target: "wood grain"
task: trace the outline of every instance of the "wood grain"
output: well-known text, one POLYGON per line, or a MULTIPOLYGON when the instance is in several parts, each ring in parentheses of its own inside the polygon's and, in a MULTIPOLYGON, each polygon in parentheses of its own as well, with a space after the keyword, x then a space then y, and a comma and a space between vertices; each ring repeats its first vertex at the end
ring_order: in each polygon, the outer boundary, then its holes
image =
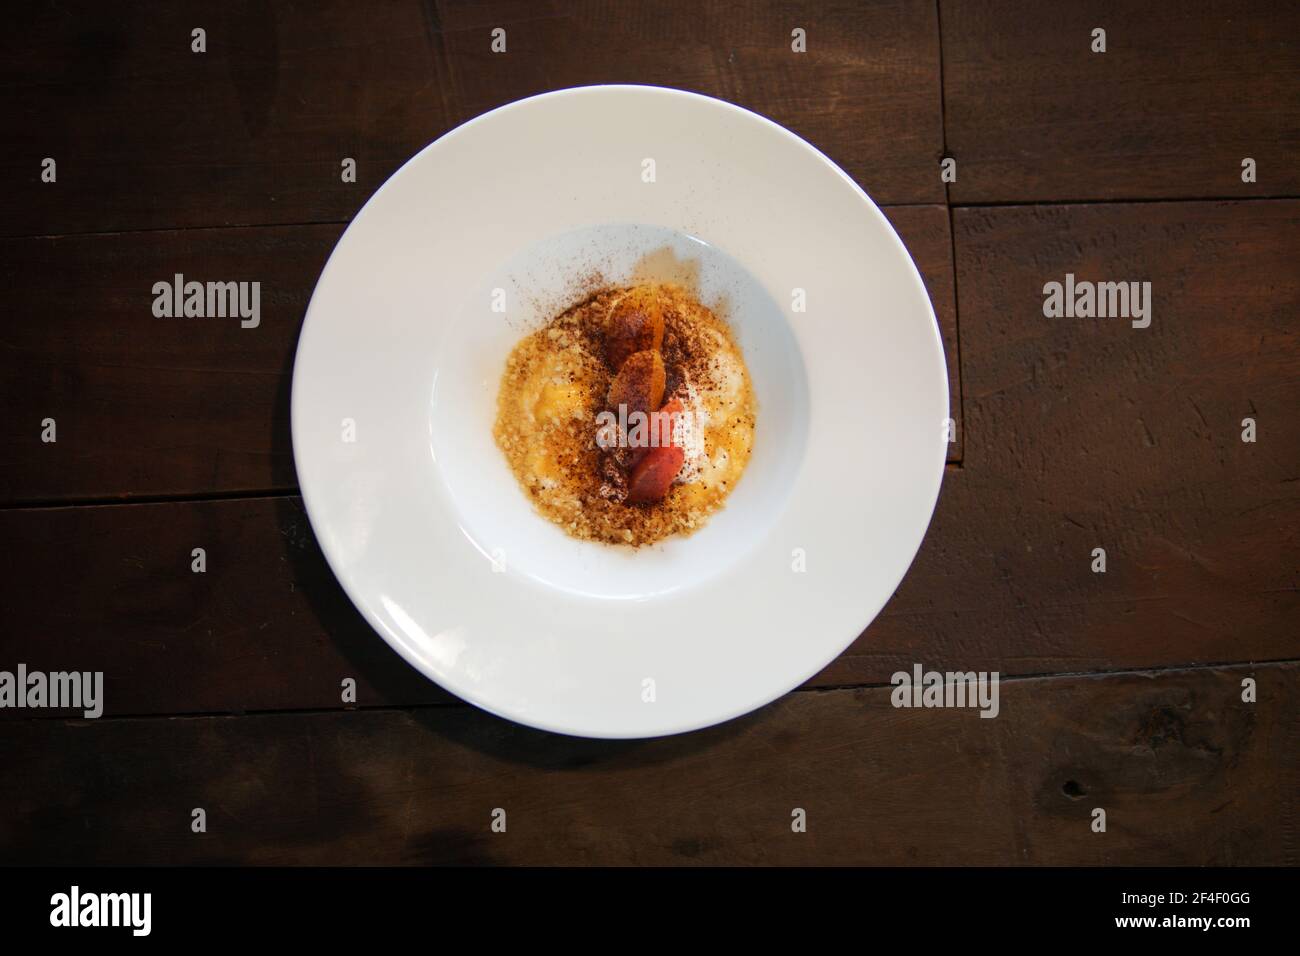
POLYGON ((950 200, 960 203, 1169 198, 1294 196, 1300 193, 1300 172, 1293 158, 1300 131, 1300 6, 1243 0, 1192 0, 1172 5, 1099 0, 1058 4, 1024 0, 940 0, 946 146, 957 161, 958 179, 950 185, 950 200), (1092 53, 1092 30, 1106 30, 1106 53, 1092 53), (1255 159, 1257 182, 1242 182, 1242 160, 1255 159))
POLYGON ((795 693, 749 717, 683 737, 634 742, 579 740, 527 730, 465 707, 168 720, 34 721, 0 726, 7 763, 24 771, 0 776, 0 863, 498 864, 987 864, 1128 865, 1295 864, 1293 792, 1300 781, 1300 729, 1292 703, 1300 689, 1300 667, 1274 665, 1211 670, 1002 682, 997 719, 981 719, 975 710, 894 709, 888 688, 795 693), (1257 680, 1258 703, 1242 702, 1242 679, 1257 680), (207 833, 191 832, 192 809, 206 811, 207 833), (506 811, 506 833, 489 830, 495 808, 506 811), (806 812, 807 832, 791 832, 793 809, 806 812), (1106 832, 1092 832, 1093 808, 1106 810, 1106 832))
POLYGON ((854 683, 917 658, 937 666, 992 667, 1019 674, 1300 657, 1299 538, 1300 362, 1295 320, 1300 307, 1300 201, 958 209, 955 216, 958 304, 961 317, 966 442, 962 469, 948 471, 933 526, 915 564, 881 619, 818 679, 854 683), (1129 319, 1045 319, 1043 286, 1071 272, 1082 280, 1150 280, 1154 304, 1150 328, 1134 329, 1129 319), (1093 548, 1106 549, 1107 571, 1092 573, 1093 548), (1241 441, 1246 417, 1257 420, 1258 442, 1241 441))
POLYGON ((822 1, 751 0, 745 3, 687 0, 631 5, 611 0, 522 2, 438 0, 439 86, 458 122, 509 102, 552 89, 591 84, 638 83, 675 87, 718 97, 764 115, 794 131, 827 154, 880 203, 943 202, 945 194, 939 173, 942 141, 937 10, 932 0, 822 1), (491 52, 491 29, 506 30, 507 53, 491 52), (807 53, 792 53, 792 29, 806 30, 807 53))
POLYGON ((8 202, 0 235, 43 235, 177 227, 346 221, 402 162, 452 127, 498 105, 539 92, 592 83, 651 83, 711 93, 770 116, 813 141, 883 202, 939 202, 944 196, 937 165, 942 146, 936 9, 930 0, 816 4, 681 2, 664 5, 428 2, 402 0, 371 6, 338 0, 300 5, 237 0, 214 7, 190 0, 153 7, 73 2, 23 5, 12 16, 0 47, 0 109, 8 119, 0 178, 8 202), (808 53, 791 52, 791 29, 808 30, 808 53), (507 30, 506 53, 491 53, 492 28, 507 30), (206 29, 207 52, 192 52, 191 30, 206 29), (343 159, 356 159, 356 183, 342 182, 343 159), (42 182, 42 162, 56 160, 57 181, 42 182))
MULTIPOLYGON (((368 625, 337 584, 316 544, 299 498, 276 498, 0 511, 0 536, 21 559, 13 574, 0 578, 0 604, 6 608, 6 627, 0 631, 0 659, 9 670, 20 661, 33 670, 103 671, 105 712, 110 715, 229 712, 340 706, 343 679, 356 680, 358 705, 443 702, 454 699, 406 665, 368 625), (206 571, 192 571, 194 548, 204 548, 206 571)), ((39 717, 43 712, 3 709, 0 720, 39 717)))
MULTIPOLYGON (((316 281, 343 226, 314 226, 166 231, 95 236, 0 239, 0 282, 10 289, 9 304, 16 317, 0 335, 0 397, 7 414, 0 419, 0 444, 7 463, 0 470, 0 503, 263 492, 295 489, 289 425, 290 376, 299 328, 316 281), (152 311, 154 282, 171 282, 178 271, 191 281, 260 281, 261 319, 257 328, 243 328, 237 318, 156 318, 152 311), (45 419, 55 419, 57 442, 42 441, 45 419)), ((954 396, 958 395, 950 238, 943 208, 890 210, 930 287, 947 345, 954 396)))
POLYGON ((221 3, 109 4, 70 0, 58 3, 24 3, 10 12, 0 47, 0 110, 6 118, 5 148, 0 153, 0 183, 6 197, 3 235, 40 235, 148 228, 334 221, 349 218, 388 175, 420 148, 451 127, 435 80, 429 22, 417 0, 364 4, 336 0, 299 4, 244 0, 221 3), (42 159, 57 161, 57 182, 41 182, 42 159), (207 52, 192 52, 191 30, 206 29, 207 52), (343 159, 357 160, 356 183, 342 182, 343 159))
POLYGON ((292 487, 295 483, 288 424, 290 372, 299 329, 315 280, 343 227, 323 225, 0 240, 0 280, 8 290, 13 319, 0 334, 0 401, 7 410, 0 423, 6 466, 0 469, 0 502, 140 495, 213 494, 292 487), (155 282, 171 283, 178 272, 193 280, 260 282, 260 325, 243 329, 240 318, 157 318, 153 312, 155 282), (45 419, 54 419, 56 442, 43 441, 45 419))

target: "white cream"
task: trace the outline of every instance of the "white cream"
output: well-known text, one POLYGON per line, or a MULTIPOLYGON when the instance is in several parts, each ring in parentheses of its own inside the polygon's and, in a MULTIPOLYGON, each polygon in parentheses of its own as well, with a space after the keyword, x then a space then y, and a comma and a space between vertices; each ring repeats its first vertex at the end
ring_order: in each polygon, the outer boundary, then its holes
POLYGON ((709 415, 693 383, 686 377, 675 395, 682 403, 688 425, 682 437, 685 459, 676 479, 678 483, 688 484, 699 480, 702 473, 709 463, 705 446, 705 433, 709 420, 709 415))

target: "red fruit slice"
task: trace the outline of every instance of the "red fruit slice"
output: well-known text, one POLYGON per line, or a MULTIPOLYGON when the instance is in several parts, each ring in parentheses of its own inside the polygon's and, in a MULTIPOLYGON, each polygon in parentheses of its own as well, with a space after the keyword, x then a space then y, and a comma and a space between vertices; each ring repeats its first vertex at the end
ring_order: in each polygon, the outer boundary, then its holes
POLYGON ((651 448, 634 468, 629 481, 627 501, 635 503, 657 501, 664 497, 684 464, 685 458, 684 450, 675 446, 651 448))
POLYGON ((666 437, 670 443, 648 448, 634 463, 629 479, 627 501, 632 502, 648 502, 663 499, 685 462, 685 449, 674 443, 676 436, 676 416, 683 414, 684 409, 680 401, 674 397, 659 411, 669 416, 668 436, 660 435, 660 442, 666 437))

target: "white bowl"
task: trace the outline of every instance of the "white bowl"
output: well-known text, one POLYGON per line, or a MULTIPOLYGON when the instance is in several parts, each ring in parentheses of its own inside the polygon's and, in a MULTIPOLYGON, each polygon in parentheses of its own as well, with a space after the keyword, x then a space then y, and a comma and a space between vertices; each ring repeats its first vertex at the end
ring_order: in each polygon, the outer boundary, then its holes
POLYGON ((448 133, 404 165, 365 205, 335 248, 312 297, 295 360, 292 406, 293 449, 306 508, 331 569, 368 621, 411 664, 458 696, 499 715, 547 730, 596 737, 643 737, 687 731, 729 719, 769 702, 816 674, 858 636, 893 593, 920 545, 937 497, 946 452, 947 380, 940 336, 923 284, 902 243, 872 201, 824 155, 788 131, 753 113, 708 97, 655 87, 603 86, 544 94, 494 110, 448 133), (580 297, 595 270, 611 283, 645 278, 684 281, 731 323, 747 360, 759 404, 754 455, 726 506, 699 533, 637 550, 576 541, 533 511, 491 436, 504 358, 519 338, 580 297))

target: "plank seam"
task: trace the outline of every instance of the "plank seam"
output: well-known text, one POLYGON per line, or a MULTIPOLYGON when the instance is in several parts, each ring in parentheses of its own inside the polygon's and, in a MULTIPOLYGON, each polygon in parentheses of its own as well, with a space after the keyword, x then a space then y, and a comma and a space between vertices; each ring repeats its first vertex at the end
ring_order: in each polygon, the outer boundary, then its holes
MULTIPOLYGON (((189 713, 108 715, 91 720, 54 714, 0 720, 0 736, 5 725, 28 725, 41 722, 60 721, 80 726, 122 721, 193 720, 208 719, 237 719, 247 717, 301 716, 367 712, 403 713, 453 708, 458 709, 481 709, 463 701, 455 699, 446 701, 409 704, 384 704, 329 708, 291 708, 268 710, 205 711, 189 713)), ((1282 667, 1300 664, 1300 657, 1257 661, 1220 662, 1203 664, 1181 664, 1158 667, 1092 672, 1070 672, 999 676, 999 683, 1015 683, 1036 680, 1090 679, 1103 680, 1127 676, 1147 676, 1249 667, 1282 667)), ((888 683, 851 683, 814 687, 799 687, 777 699, 781 700, 793 694, 808 694, 863 690, 882 690, 895 686, 888 683)))

